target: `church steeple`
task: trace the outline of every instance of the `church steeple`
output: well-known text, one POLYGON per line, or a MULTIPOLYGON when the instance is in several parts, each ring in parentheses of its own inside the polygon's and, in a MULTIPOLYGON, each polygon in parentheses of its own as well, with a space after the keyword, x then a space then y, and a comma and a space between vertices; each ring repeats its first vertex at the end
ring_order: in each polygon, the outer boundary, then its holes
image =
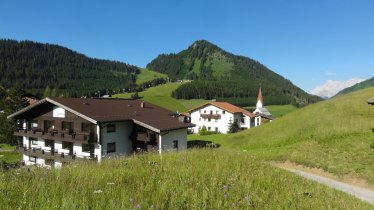
POLYGON ((259 89, 258 96, 258 100, 256 106, 256 108, 262 108, 263 106, 263 98, 262 94, 261 87, 259 89))

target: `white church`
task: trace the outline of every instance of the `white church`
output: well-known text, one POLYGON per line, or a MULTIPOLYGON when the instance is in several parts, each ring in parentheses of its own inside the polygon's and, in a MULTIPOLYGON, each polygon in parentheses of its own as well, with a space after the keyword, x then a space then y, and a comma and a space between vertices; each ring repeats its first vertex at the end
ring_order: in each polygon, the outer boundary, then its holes
MULTIPOLYGON (((264 107, 263 102, 263 98, 261 88, 260 88, 258 93, 258 97, 255 111, 253 113, 260 117, 263 120, 261 121, 269 120, 267 121, 272 121, 273 117, 271 113, 264 107)), ((260 124, 261 124, 261 122, 257 123, 260 124)))
POLYGON ((190 110, 189 111, 190 118, 192 123, 196 125, 195 127, 191 129, 193 133, 198 133, 204 127, 209 131, 220 133, 228 133, 229 129, 229 125, 232 123, 236 123, 240 129, 247 129, 261 125, 264 122, 272 120, 272 116, 268 110, 263 106, 263 100, 262 93, 260 87, 256 109, 253 113, 240 107, 231 104, 226 102, 218 102, 212 101, 190 110))

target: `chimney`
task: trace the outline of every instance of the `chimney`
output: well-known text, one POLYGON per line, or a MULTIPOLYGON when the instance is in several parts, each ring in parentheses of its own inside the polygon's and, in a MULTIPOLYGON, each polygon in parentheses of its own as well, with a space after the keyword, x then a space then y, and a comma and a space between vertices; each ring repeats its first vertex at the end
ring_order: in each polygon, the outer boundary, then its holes
POLYGON ((145 108, 145 102, 143 101, 141 101, 141 108, 145 108))

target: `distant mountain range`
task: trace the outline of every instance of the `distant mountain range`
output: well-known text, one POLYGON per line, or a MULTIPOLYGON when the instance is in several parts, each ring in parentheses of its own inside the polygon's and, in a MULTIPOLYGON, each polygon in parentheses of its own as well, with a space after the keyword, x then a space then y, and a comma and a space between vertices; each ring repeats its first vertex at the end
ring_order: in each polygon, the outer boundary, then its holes
MULTIPOLYGON (((173 92, 173 97, 180 99, 189 99, 193 98, 212 99, 231 102, 240 105, 255 105, 258 88, 262 88, 266 104, 287 104, 302 105, 312 103, 321 100, 321 98, 308 94, 293 84, 288 80, 272 71, 257 61, 243 56, 237 56, 225 51, 217 46, 204 40, 194 42, 189 48, 176 54, 161 54, 147 65, 147 69, 167 74, 171 80, 179 80, 183 79, 192 80, 192 82, 182 85, 173 92)), ((51 44, 43 44, 30 41, 0 40, 0 85, 7 87, 19 83, 30 93, 39 96, 47 95, 54 96, 77 97, 101 90, 122 90, 137 87, 136 81, 142 71, 136 66, 120 62, 91 58, 67 48, 51 44)))
POLYGON ((350 87, 344 89, 338 92, 335 96, 342 95, 359 90, 374 86, 374 76, 373 78, 366 80, 362 82, 356 84, 350 87))
POLYGON ((176 90, 173 94, 174 98, 187 99, 198 98, 211 99, 215 99, 232 102, 241 105, 254 105, 257 95, 259 87, 262 87, 266 104, 290 104, 301 105, 313 103, 322 99, 307 93, 293 84, 288 80, 272 71, 257 61, 243 56, 234 55, 205 40, 200 40, 195 42, 185 50, 175 54, 161 54, 147 65, 148 69, 168 74, 171 79, 178 80, 186 79, 194 81, 183 85, 176 90))

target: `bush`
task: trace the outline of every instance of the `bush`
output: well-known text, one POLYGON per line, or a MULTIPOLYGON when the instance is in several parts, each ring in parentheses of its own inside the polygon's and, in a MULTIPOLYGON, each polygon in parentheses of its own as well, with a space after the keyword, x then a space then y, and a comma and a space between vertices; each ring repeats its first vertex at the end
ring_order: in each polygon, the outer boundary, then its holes
POLYGON ((212 131, 208 131, 206 127, 207 126, 203 126, 199 131, 199 134, 202 135, 208 135, 217 134, 217 132, 212 131))

